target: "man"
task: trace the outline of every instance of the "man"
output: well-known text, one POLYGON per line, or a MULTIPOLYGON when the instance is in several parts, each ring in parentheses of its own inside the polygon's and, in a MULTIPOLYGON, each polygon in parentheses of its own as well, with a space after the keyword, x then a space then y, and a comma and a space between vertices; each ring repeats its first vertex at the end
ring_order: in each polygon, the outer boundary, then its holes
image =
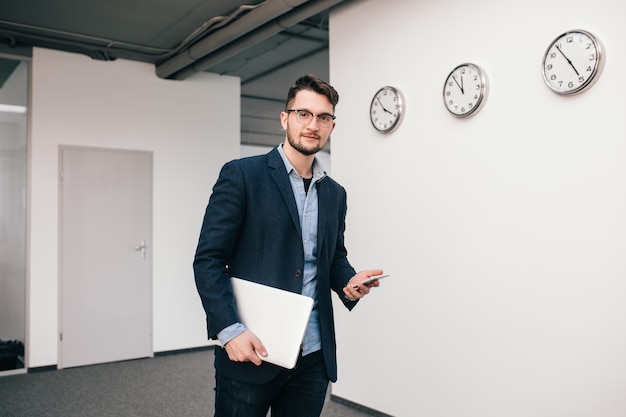
POLYGON ((336 349, 331 297, 331 290, 339 294, 345 306, 350 309, 374 287, 379 285, 378 279, 367 285, 360 284, 369 277, 381 274, 382 270, 367 270, 356 273, 348 261, 344 240, 346 208, 346 192, 341 186, 325 174, 315 156, 326 144, 335 125, 334 113, 338 95, 334 88, 324 81, 312 75, 300 77, 289 91, 285 109, 280 116, 286 135, 285 142, 265 155, 241 159, 225 164, 214 187, 206 211, 194 262, 196 284, 206 313, 209 337, 219 339, 223 347, 215 349, 216 386, 215 417, 265 417, 271 408, 273 417, 295 417, 320 416, 329 381, 337 381, 336 349), (241 324, 235 306, 230 277, 239 277, 308 296, 314 299, 314 306, 305 334, 301 354, 294 369, 288 370, 262 361, 259 356, 267 356, 263 342, 241 324))

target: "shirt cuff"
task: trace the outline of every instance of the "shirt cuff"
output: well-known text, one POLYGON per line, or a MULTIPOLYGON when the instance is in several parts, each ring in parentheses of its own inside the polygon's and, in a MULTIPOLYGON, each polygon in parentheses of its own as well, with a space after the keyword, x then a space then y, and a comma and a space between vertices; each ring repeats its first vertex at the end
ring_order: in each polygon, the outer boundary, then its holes
POLYGON ((227 327, 220 331, 217 335, 219 341, 222 347, 226 345, 229 341, 243 333, 246 329, 244 325, 238 322, 231 325, 227 327))

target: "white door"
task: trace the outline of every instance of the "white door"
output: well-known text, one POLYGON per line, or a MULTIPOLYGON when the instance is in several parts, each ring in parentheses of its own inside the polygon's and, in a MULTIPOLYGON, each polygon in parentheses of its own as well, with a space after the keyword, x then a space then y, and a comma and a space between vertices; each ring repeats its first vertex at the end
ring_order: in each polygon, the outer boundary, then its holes
POLYGON ((60 301, 59 368, 152 356, 152 278, 151 274, 152 182, 152 154, 148 152, 72 147, 62 147, 60 151, 60 280, 61 284, 60 301))

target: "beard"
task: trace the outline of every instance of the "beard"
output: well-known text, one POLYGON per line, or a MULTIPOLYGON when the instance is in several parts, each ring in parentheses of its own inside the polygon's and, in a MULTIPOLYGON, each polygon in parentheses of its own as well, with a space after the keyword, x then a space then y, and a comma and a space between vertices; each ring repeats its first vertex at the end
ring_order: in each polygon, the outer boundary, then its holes
POLYGON ((323 147, 321 144, 321 140, 317 143, 319 144, 312 147, 313 148, 308 148, 303 145, 301 141, 296 141, 291 132, 287 131, 287 139, 292 148, 304 155, 308 156, 313 155, 320 151, 323 147))

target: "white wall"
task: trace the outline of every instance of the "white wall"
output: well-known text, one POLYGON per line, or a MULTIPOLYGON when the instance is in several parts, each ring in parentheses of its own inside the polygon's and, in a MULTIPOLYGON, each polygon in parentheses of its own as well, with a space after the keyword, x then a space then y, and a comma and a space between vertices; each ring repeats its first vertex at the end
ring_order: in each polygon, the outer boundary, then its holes
POLYGON ((152 65, 121 60, 110 62, 96 61, 84 56, 35 48, 32 61, 30 165, 29 310, 28 368, 57 364, 58 310, 58 185, 57 178, 59 145, 74 145, 152 151, 154 155, 153 236, 154 351, 163 351, 200 346, 207 344, 204 315, 194 284, 192 262, 205 206, 222 163, 239 156, 239 78, 202 74, 183 82, 157 79, 152 65))
POLYGON ((341 95, 332 145, 333 175, 348 189, 347 246, 356 269, 380 267, 392 275, 351 314, 338 307, 339 380, 332 393, 398 417, 626 416, 626 299, 626 132, 624 90, 626 4, 618 0, 599 0, 591 5, 583 0, 505 2, 494 0, 462 1, 363 0, 342 8, 330 18, 330 79, 341 95), (600 36, 606 50, 606 65, 598 83, 582 95, 561 98, 545 86, 540 70, 543 53, 555 36, 575 27, 588 30, 600 36), (459 120, 447 113, 442 102, 443 80, 456 65, 469 61, 483 66, 492 85, 484 109, 471 119, 459 120), (388 84, 401 88, 407 101, 407 113, 401 128, 388 136, 375 133, 368 120, 369 102, 378 88, 388 84))

